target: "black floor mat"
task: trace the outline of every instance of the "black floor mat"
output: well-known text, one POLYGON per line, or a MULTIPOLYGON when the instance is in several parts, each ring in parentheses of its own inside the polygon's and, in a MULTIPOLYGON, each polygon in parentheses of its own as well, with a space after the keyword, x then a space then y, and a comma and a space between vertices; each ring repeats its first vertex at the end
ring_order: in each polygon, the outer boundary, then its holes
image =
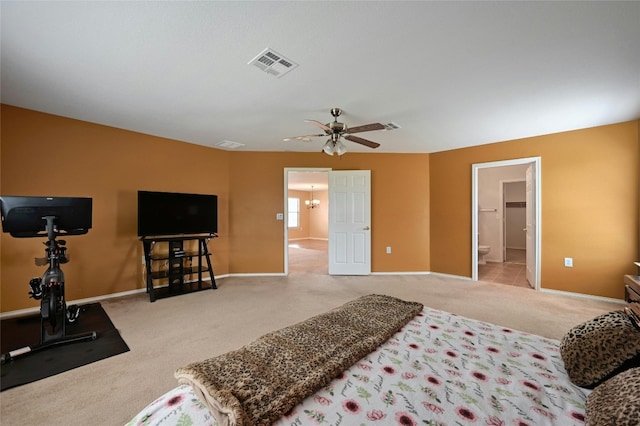
MULTIPOLYGON (((66 336, 96 331, 97 339, 63 344, 19 356, 1 366, 0 382, 2 391, 51 376, 106 358, 129 351, 128 347, 102 307, 99 303, 85 305, 80 307, 80 315, 76 322, 66 325, 66 336)), ((1 320, 1 340, 0 347, 2 354, 28 346, 34 347, 40 344, 40 315, 36 314, 31 316, 1 320)))

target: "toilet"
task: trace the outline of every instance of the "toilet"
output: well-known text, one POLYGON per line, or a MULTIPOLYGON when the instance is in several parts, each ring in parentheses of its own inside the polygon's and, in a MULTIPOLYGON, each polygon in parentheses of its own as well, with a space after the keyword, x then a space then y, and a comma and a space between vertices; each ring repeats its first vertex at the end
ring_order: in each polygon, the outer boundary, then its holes
POLYGON ((478 264, 486 264, 486 261, 484 257, 490 252, 490 246, 484 245, 479 245, 478 248, 478 264))

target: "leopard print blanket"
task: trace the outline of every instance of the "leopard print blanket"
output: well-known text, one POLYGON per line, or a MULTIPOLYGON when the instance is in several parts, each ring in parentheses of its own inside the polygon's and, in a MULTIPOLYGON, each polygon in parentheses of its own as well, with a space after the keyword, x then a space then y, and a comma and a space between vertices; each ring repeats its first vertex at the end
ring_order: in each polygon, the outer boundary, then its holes
POLYGON ((423 305, 383 295, 368 295, 352 301, 330 311, 294 325, 269 333, 237 350, 180 368, 175 374, 180 383, 191 385, 196 393, 208 406, 220 426, 268 425, 284 415, 304 399, 323 387, 343 371, 387 340, 405 325, 423 309, 423 305))

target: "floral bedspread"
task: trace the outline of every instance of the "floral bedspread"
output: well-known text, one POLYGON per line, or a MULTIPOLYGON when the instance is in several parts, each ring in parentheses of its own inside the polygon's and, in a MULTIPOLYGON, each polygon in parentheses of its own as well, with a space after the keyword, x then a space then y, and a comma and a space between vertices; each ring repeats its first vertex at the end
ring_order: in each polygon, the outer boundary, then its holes
MULTIPOLYGON (((570 382, 564 369, 556 341, 426 307, 422 312, 384 344, 344 372, 327 386, 303 401, 275 425, 355 425, 368 424, 391 425, 559 425, 584 425, 586 399, 590 391, 576 386, 570 382)), ((182 385, 165 394, 136 415, 127 425, 216 425, 215 420, 189 387, 182 385)))

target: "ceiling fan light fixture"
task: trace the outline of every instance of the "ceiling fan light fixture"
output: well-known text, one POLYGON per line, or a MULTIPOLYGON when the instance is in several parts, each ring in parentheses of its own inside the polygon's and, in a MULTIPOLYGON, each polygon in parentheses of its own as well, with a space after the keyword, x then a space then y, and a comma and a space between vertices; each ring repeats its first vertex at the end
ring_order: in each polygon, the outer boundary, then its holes
MULTIPOLYGON (((386 129, 384 125, 379 123, 372 123, 354 127, 349 127, 345 124, 337 121, 338 116, 342 114, 341 108, 332 108, 330 113, 334 116, 334 121, 326 124, 324 124, 316 120, 308 119, 304 121, 310 123, 324 131, 324 133, 318 134, 297 136, 290 138, 285 138, 284 141, 297 140, 307 140, 308 138, 315 137, 329 136, 321 151, 331 156, 335 154, 341 156, 348 151, 343 139, 371 148, 378 148, 380 144, 352 134, 357 133, 386 129)), ((389 127, 400 128, 394 123, 390 123, 389 127)))
POLYGON ((334 154, 334 145, 331 139, 330 139, 324 144, 323 148, 323 152, 331 156, 334 154))

